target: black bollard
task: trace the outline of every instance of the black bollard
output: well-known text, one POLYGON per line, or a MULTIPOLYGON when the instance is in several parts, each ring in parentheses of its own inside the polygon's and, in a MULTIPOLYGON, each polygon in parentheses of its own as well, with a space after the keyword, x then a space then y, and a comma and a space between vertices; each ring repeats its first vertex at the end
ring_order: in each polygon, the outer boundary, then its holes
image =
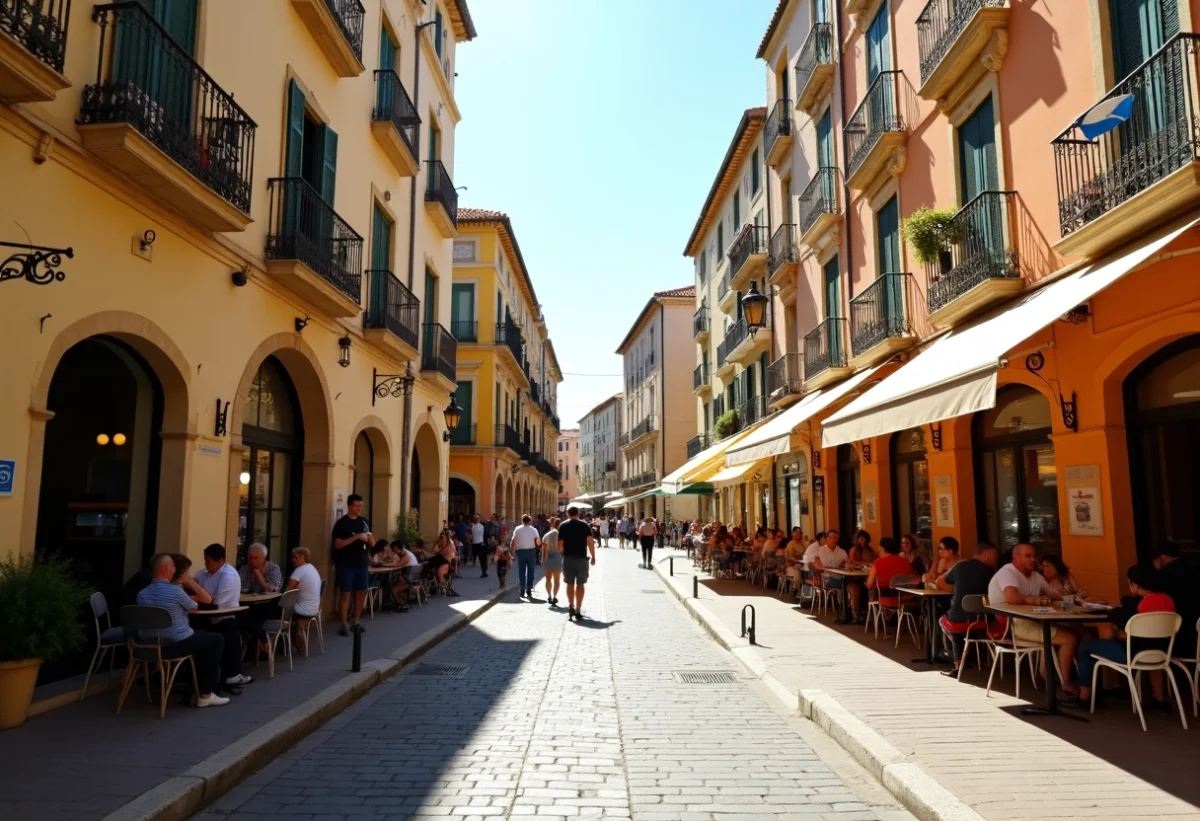
POLYGON ((698 576, 694 575, 693 578, 693 598, 698 599, 698 576))
POLYGON ((353 633, 352 672, 356 673, 361 671, 361 658, 362 652, 361 641, 362 632, 356 624, 353 633))
POLYGON ((669 558, 669 570, 670 576, 674 577, 673 576, 673 561, 674 557, 672 556, 670 557, 669 558))
POLYGON ((748 637, 750 645, 756 645, 756 612, 753 605, 748 604, 743 607, 741 615, 741 637, 748 637), (750 612, 750 624, 747 628, 746 614, 747 608, 750 612))

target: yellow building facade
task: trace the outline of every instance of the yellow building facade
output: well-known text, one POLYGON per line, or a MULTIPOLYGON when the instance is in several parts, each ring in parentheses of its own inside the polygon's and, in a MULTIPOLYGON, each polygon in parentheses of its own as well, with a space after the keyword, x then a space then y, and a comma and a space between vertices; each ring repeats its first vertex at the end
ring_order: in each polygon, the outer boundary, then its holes
POLYGON ((537 298, 509 217, 501 212, 465 208, 459 212, 459 234, 455 241, 450 326, 458 346, 456 402, 462 410, 462 419, 451 435, 449 490, 450 515, 497 514, 512 521, 524 514, 552 513, 557 507, 560 472, 553 457, 560 431, 556 396, 562 376, 537 298))
POLYGON ((455 48, 476 35, 465 0, 374 0, 331 7, 321 0, 243 3, 238 0, 183 0, 79 8, 69 17, 36 20, 36 31, 19 21, 0 45, 0 175, 11 193, 1 207, 0 342, 8 352, 0 401, 0 542, 22 553, 65 554, 88 583, 115 601, 122 584, 155 551, 199 554, 214 541, 240 552, 259 541, 282 566, 291 546, 308 546, 323 576, 328 575, 330 530, 351 492, 363 494, 375 533, 389 536, 401 511, 414 514, 426 539, 446 520, 449 449, 443 413, 456 386, 454 339, 449 332, 452 255, 458 205, 452 180, 454 131, 460 115, 454 96, 455 48))

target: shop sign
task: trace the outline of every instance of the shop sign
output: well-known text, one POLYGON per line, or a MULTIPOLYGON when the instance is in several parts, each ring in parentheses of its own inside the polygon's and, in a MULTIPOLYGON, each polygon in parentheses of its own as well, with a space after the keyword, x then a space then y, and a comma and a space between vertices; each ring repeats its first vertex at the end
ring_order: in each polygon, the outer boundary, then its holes
POLYGON ((1067 467, 1064 472, 1067 487, 1068 505, 1067 509, 1068 529, 1070 535, 1099 537, 1104 535, 1102 505, 1099 487, 1100 470, 1098 465, 1067 467))
POLYGON ((877 516, 877 484, 874 482, 864 482, 863 488, 864 520, 868 523, 875 523, 878 521, 877 516))
POLYGON ((333 495, 333 514, 335 522, 347 514, 348 509, 347 498, 348 494, 344 487, 335 487, 333 495))
POLYGON ((935 490, 934 497, 935 521, 937 526, 941 528, 950 528, 954 526, 952 479, 951 475, 939 475, 934 477, 934 484, 935 490))
POLYGON ((197 447, 198 451, 200 454, 212 457, 219 457, 223 455, 223 449, 221 446, 204 443, 200 443, 197 447))
POLYGON ((12 495, 14 487, 16 470, 16 460, 0 459, 0 496, 8 496, 12 495))

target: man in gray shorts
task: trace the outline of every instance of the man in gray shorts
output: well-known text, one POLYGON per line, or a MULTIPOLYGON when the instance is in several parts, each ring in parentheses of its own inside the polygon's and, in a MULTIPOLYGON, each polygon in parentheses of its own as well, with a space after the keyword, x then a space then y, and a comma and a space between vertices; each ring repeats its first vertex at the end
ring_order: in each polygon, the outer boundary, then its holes
POLYGON ((572 506, 567 510, 569 519, 558 527, 558 540, 563 557, 563 575, 566 586, 569 609, 569 619, 582 620, 581 606, 584 596, 584 589, 588 578, 590 566, 595 565, 595 543, 589 526, 578 518, 579 512, 577 507, 572 506))

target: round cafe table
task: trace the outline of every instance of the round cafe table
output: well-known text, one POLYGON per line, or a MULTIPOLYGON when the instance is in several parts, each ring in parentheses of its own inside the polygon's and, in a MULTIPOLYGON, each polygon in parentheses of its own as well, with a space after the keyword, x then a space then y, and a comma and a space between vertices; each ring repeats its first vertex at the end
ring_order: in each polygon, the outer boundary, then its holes
POLYGON ((263 593, 242 593, 239 598, 239 603, 243 605, 250 605, 273 601, 280 598, 283 593, 277 592, 267 592, 263 593))
POLYGON ((249 610, 248 606, 242 605, 242 606, 213 609, 196 609, 189 612, 189 616, 217 616, 230 615, 249 610))

